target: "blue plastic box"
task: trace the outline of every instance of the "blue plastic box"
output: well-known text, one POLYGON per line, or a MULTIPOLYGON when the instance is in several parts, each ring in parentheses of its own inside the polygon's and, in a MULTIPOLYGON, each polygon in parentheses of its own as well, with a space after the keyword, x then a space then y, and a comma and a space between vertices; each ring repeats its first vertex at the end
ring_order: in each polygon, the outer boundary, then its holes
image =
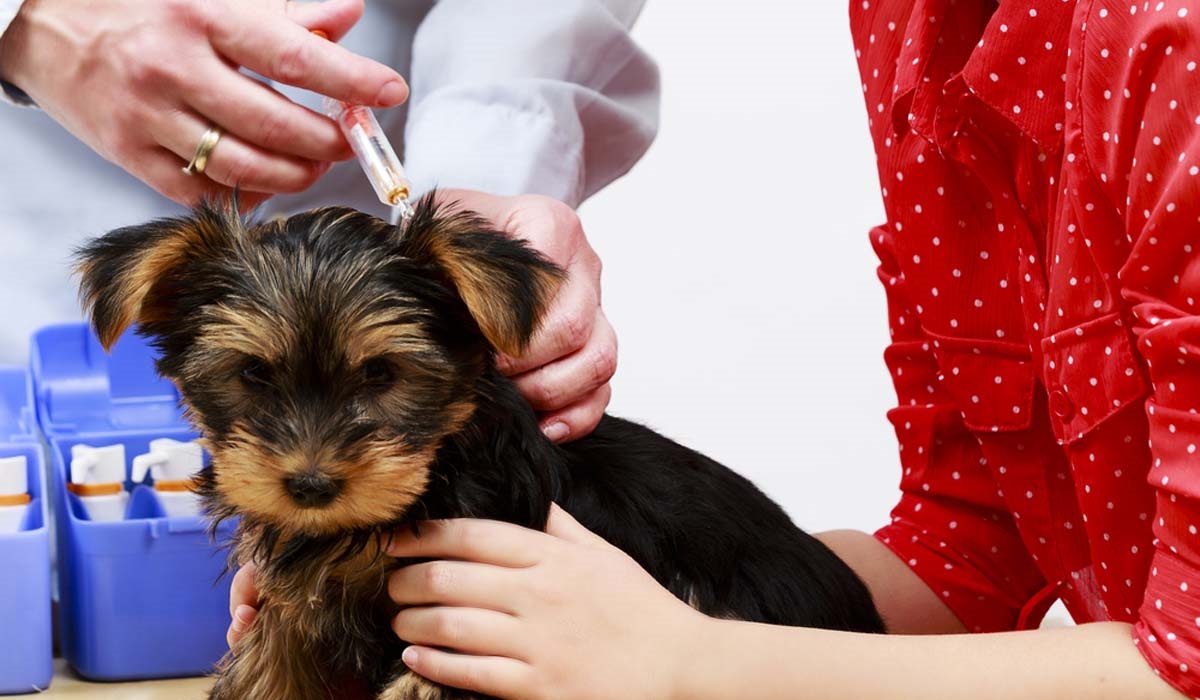
POLYGON ((232 523, 223 524, 214 543, 203 517, 166 518, 153 489, 144 484, 132 489, 127 520, 115 522, 92 522, 76 495, 66 490, 71 446, 81 443, 97 446, 124 443, 127 460, 147 451, 149 440, 164 437, 186 440, 196 437, 182 417, 175 388, 155 373, 153 350, 131 332, 119 340, 109 356, 85 324, 47 326, 33 335, 31 362, 37 420, 50 445, 53 502, 58 544, 61 648, 64 657, 84 677, 97 680, 121 680, 209 674, 225 651, 230 575, 223 575, 227 552, 222 544, 232 532, 232 523))
POLYGON ((0 367, 0 457, 25 456, 28 467, 28 487, 31 498, 18 533, 0 536, 0 611, 0 694, 27 693, 47 689, 52 676, 52 643, 50 554, 46 518, 43 450, 37 438, 30 398, 28 375, 24 368, 0 367))

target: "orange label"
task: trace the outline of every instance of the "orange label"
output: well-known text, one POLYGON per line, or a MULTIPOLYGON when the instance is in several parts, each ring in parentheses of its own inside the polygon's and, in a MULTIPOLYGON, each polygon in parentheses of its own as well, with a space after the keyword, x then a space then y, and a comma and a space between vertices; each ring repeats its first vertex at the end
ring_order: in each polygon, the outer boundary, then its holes
POLYGON ((7 506, 12 506, 23 505, 29 503, 31 499, 30 494, 24 493, 26 494, 0 495, 0 507, 7 506))
POLYGON ((85 484, 67 483, 67 490, 81 497, 108 495, 113 495, 119 493, 123 490, 122 484, 118 483, 92 484, 85 484))
POLYGON ((154 485, 155 490, 165 492, 186 492, 191 491, 194 484, 193 480, 163 480, 161 481, 156 481, 154 485))

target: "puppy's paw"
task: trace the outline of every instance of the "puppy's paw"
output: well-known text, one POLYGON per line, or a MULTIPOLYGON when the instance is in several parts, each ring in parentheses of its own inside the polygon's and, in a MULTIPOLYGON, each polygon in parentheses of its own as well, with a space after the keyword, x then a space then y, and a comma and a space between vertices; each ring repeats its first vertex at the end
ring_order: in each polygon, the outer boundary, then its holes
POLYGON ((378 695, 377 700, 475 700, 483 697, 470 692, 438 685, 431 682, 413 673, 406 673, 393 681, 378 695))

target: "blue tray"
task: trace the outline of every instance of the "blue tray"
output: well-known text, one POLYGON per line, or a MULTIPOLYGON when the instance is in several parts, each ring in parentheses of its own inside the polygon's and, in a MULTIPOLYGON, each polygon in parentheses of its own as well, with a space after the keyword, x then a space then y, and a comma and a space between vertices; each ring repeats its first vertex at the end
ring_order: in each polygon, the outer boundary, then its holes
POLYGON ((139 338, 127 333, 107 355, 84 323, 46 327, 33 335, 31 362, 37 419, 50 445, 51 474, 59 556, 60 636, 63 655, 83 677, 99 680, 121 680, 208 674, 226 650, 225 631, 228 624, 228 593, 231 577, 224 574, 226 554, 223 544, 232 531, 233 523, 224 523, 213 542, 203 517, 166 517, 152 487, 125 482, 131 493, 128 519, 117 522, 92 522, 76 496, 66 490, 71 446, 82 443, 96 446, 123 443, 128 459, 147 450, 149 441, 163 436, 188 441, 196 436, 183 419, 174 387, 154 373, 154 352, 139 338))
POLYGON ((28 466, 28 482, 31 499, 19 531, 14 534, 0 536, 0 596, 0 643, 0 694, 28 693, 46 689, 52 676, 52 640, 50 555, 46 518, 43 449, 37 440, 32 410, 29 401, 30 390, 27 372, 22 368, 0 367, 0 457, 25 456, 28 466))

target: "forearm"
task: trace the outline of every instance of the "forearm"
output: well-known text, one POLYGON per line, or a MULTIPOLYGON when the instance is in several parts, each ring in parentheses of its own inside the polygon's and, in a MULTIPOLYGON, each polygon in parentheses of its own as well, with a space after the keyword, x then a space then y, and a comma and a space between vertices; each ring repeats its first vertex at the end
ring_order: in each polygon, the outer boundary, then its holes
POLYGON ((852 530, 838 530, 816 534, 818 538, 858 574, 870 590, 876 606, 891 634, 941 634, 966 632, 965 628, 955 615, 919 577, 894 553, 870 534, 852 530))
POLYGON ((706 626, 684 664, 678 697, 693 700, 708 698, 751 697, 764 699, 805 697, 856 700, 958 700, 962 698, 1017 700, 1072 698, 1083 700, 1178 700, 1181 696, 1155 675, 1130 640, 1130 626, 1123 623, 1095 623, 1072 628, 977 635, 868 635, 708 619, 698 623, 706 626))
POLYGON ((880 700, 985 698, 1033 700, 1062 698, 1131 700, 1182 697, 1156 676, 1132 643, 1129 624, 1099 623, 1064 629, 968 635, 952 612, 892 551, 869 534, 844 530, 820 533, 816 536, 848 564, 868 585, 891 634, 870 635, 786 627, 704 618, 699 624, 706 628, 690 637, 697 640, 697 648, 684 650, 679 697, 695 700, 732 697, 779 698, 816 697, 826 699, 880 700))

